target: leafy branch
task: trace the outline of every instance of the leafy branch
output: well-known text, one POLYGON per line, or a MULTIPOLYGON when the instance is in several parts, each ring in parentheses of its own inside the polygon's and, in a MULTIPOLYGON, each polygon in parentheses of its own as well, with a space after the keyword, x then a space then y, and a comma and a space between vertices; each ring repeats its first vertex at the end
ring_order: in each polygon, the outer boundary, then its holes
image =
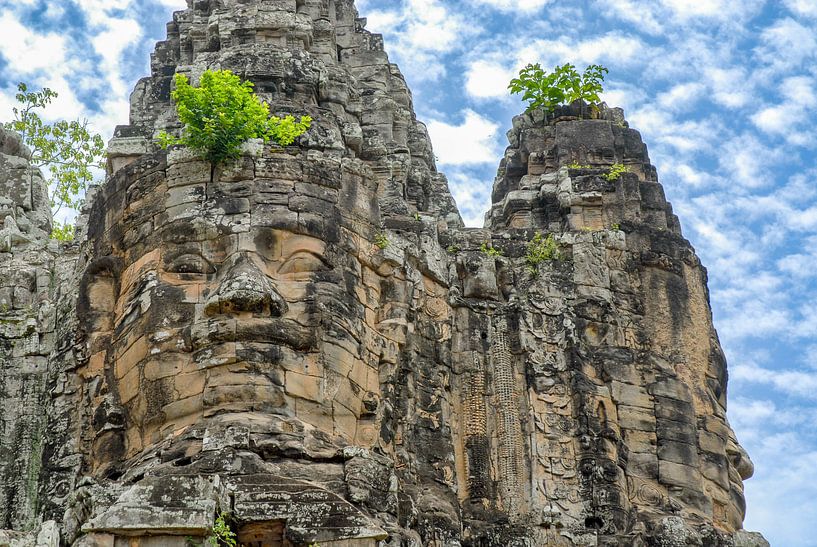
POLYGON ((231 528, 229 523, 230 517, 229 513, 221 512, 215 520, 209 536, 205 539, 203 543, 198 543, 191 537, 186 537, 186 542, 189 547, 238 547, 237 535, 231 528))
POLYGON ((181 137, 175 137, 163 131, 158 135, 159 144, 164 148, 176 144, 187 146, 197 151, 214 166, 239 156, 242 143, 253 138, 261 138, 266 142, 271 139, 283 147, 292 144, 296 138, 306 132, 311 125, 312 117, 302 116, 298 122, 292 115, 281 118, 269 115, 269 105, 258 98, 252 91, 254 84, 248 81, 243 81, 229 70, 208 71, 203 72, 198 87, 193 86, 184 74, 175 74, 175 88, 171 94, 180 120, 184 126, 181 137))
POLYGON ((603 92, 603 85, 604 75, 610 71, 601 65, 589 65, 581 75, 574 65, 569 63, 555 67, 552 73, 548 74, 539 63, 529 64, 520 71, 518 78, 512 79, 508 87, 512 94, 522 94, 522 99, 529 102, 527 112, 540 107, 552 112, 557 105, 569 104, 577 100, 582 100, 590 104, 595 104, 600 102, 599 94, 603 92))
MULTIPOLYGON (((5 128, 19 133, 22 141, 31 151, 30 163, 35 168, 48 170, 49 202, 54 216, 64 207, 77 210, 81 205, 85 191, 94 178, 92 168, 103 168, 105 144, 101 136, 90 131, 87 119, 68 121, 63 120, 50 124, 44 122, 37 110, 45 108, 57 97, 57 93, 48 88, 37 91, 30 91, 26 83, 19 83, 16 96, 19 106, 12 109, 14 120, 5 124, 5 128)), ((73 226, 54 221, 52 237, 62 240, 73 239, 73 226)))

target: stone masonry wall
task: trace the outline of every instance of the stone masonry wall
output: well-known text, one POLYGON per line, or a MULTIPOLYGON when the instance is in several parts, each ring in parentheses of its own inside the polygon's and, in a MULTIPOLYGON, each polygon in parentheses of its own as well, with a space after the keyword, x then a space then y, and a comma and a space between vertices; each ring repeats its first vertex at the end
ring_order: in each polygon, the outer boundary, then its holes
POLYGON ((179 546, 206 539, 218 514, 226 513, 242 545, 431 546, 764 546, 762 537, 743 531, 743 483, 753 468, 726 420, 726 363, 711 321, 705 270, 683 236, 638 132, 629 128, 621 110, 578 104, 516 116, 494 186, 493 203, 482 229, 464 228, 402 75, 383 50, 382 36, 369 33, 351 0, 188 0, 188 9, 176 13, 151 58, 151 75, 139 81, 131 97, 130 123, 118 127, 109 146, 107 181, 89 196, 75 247, 47 242, 50 219, 44 185, 16 139, 0 132, 0 527, 33 532, 0 533, 0 545, 179 546), (288 148, 251 140, 238 160, 215 168, 181 147, 162 152, 154 142, 159 130, 181 131, 170 97, 174 73, 187 74, 194 82, 206 69, 226 68, 251 81, 276 115, 311 115, 313 127, 288 148), (549 235, 557 254, 534 263, 530 250, 549 235), (616 163, 628 168, 617 180, 605 177, 616 163))

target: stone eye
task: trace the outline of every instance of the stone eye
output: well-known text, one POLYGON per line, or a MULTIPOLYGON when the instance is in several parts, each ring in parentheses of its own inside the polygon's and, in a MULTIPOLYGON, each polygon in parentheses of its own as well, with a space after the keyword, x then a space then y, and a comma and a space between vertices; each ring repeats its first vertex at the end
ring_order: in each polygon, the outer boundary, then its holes
POLYGON ((165 270, 170 273, 185 274, 210 274, 214 273, 215 269, 208 261, 198 254, 186 253, 175 257, 166 263, 165 270))
POLYGON ((318 256, 312 253, 304 251, 300 251, 289 257, 279 269, 278 273, 282 275, 291 275, 296 276, 299 274, 309 274, 329 269, 329 266, 318 256))

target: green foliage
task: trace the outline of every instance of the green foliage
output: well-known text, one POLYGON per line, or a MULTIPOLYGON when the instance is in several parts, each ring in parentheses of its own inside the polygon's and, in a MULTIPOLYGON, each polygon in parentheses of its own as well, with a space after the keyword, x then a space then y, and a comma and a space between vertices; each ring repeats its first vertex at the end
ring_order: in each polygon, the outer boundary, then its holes
MULTIPOLYGON (((63 208, 77 209, 81 206, 87 185, 93 180, 92 167, 103 168, 105 144, 101 136, 88 131, 88 120, 59 121, 50 124, 44 122, 37 110, 47 107, 59 94, 46 87, 38 91, 29 91, 27 84, 19 82, 16 96, 19 106, 13 108, 14 121, 4 124, 6 129, 17 132, 26 146, 31 150, 31 165, 42 170, 47 169, 46 181, 49 188, 50 204, 53 216, 63 208)), ((52 237, 62 240, 73 239, 73 226, 68 226, 55 222, 52 237)))
POLYGON ((381 249, 385 249, 391 244, 385 233, 381 232, 375 236, 375 245, 381 249))
POLYGON ((610 167, 610 170, 605 174, 601 176, 609 182, 614 182, 618 180, 623 173, 629 172, 629 168, 623 164, 617 163, 610 167))
POLYGON ((491 244, 487 243, 483 243, 480 249, 483 253, 489 257, 499 257, 504 255, 501 250, 492 246, 491 244))
POLYGON ((587 164, 579 164, 579 163, 574 161, 566 167, 570 168, 568 169, 591 169, 592 167, 591 165, 587 164))
POLYGON ((413 216, 415 220, 419 222, 423 220, 422 219, 421 216, 419 212, 416 212, 413 216))
POLYGON ((540 232, 536 232, 532 240, 528 242, 525 258, 528 268, 532 275, 537 275, 539 265, 546 261, 561 259, 561 254, 559 250, 558 245, 552 234, 548 234, 545 238, 540 232))
POLYGON ((611 230, 618 231, 621 229, 619 223, 613 223, 611 226, 611 230))
POLYGON ((460 248, 456 245, 453 244, 449 246, 446 249, 449 254, 455 254, 459 252, 460 248))
POLYGON ((270 138, 280 145, 287 146, 293 143, 296 138, 302 135, 308 130, 311 125, 312 119, 310 116, 303 116, 297 123, 292 115, 288 115, 283 118, 272 116, 269 121, 270 123, 270 138))
POLYGON ((229 514, 223 511, 216 519, 209 535, 202 544, 197 543, 190 536, 186 537, 186 542, 189 546, 196 547, 237 547, 237 535, 231 528, 229 524, 229 514))
POLYGON ((64 242, 73 241, 75 234, 75 225, 68 223, 62 223, 54 219, 52 225, 52 229, 51 238, 64 242))
POLYGON ((184 74, 175 74, 175 88, 171 95, 184 128, 180 138, 173 137, 163 130, 159 136, 159 144, 165 148, 174 144, 185 145, 195 150, 214 166, 239 156, 241 145, 249 139, 262 138, 266 143, 271 139, 283 147, 291 144, 311 126, 312 118, 303 115, 298 122, 292 115, 282 118, 269 115, 269 105, 259 100, 252 90, 253 84, 248 81, 243 81, 229 70, 208 71, 202 74, 199 87, 192 86, 184 74))
POLYGON ((222 512, 216 519, 212 531, 212 533, 208 540, 213 547, 218 547, 222 546, 231 547, 236 547, 237 543, 236 539, 236 535, 227 523, 228 514, 222 512))
POLYGON ((591 105, 600 102, 599 94, 603 92, 603 85, 604 75, 610 71, 601 65, 588 65, 583 74, 579 74, 574 65, 569 63, 555 67, 553 72, 549 74, 537 63, 528 65, 520 71, 518 78, 512 79, 508 87, 512 94, 522 94, 522 99, 528 101, 528 111, 538 108, 543 108, 550 112, 559 104, 569 104, 577 100, 582 100, 591 105))

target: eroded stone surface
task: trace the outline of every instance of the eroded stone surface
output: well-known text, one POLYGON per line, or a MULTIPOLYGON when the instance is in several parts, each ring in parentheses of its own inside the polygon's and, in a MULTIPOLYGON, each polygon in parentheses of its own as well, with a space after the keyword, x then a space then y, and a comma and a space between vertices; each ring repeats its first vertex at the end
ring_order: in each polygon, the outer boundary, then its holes
POLYGON ((56 261, 60 248, 47 240, 51 229, 51 216, 46 187, 40 172, 29 164, 29 153, 16 135, 0 128, 0 528, 27 529, 36 526, 38 481, 44 445, 45 411, 48 401, 48 360, 59 343, 57 329, 57 301, 68 288, 63 284, 71 269, 72 253, 67 250, 64 260, 56 261))
MULTIPOLYGON (((136 85, 129 125, 119 127, 109 147, 109 180, 91 196, 81 222, 79 254, 36 243, 35 222, 23 220, 25 193, 9 189, 18 231, 32 237, 15 239, 0 260, 11 320, 1 344, 3 424, 29 452, 0 453, 4 495, 16 501, 15 512, 0 513, 2 526, 24 529, 41 518, 58 520, 64 545, 185 545, 185 537, 204 538, 217 513, 228 512, 244 545, 429 546, 764 545, 762 538, 740 531, 744 514, 742 481, 752 475, 752 465, 725 419, 726 369, 709 310, 706 275, 666 200, 643 143, 618 109, 568 106, 548 116, 538 111, 515 118, 484 229, 464 229, 401 74, 382 51, 382 38, 366 32, 351 0, 195 0, 175 16, 152 58, 152 75, 136 85), (169 95, 174 72, 198 77, 206 68, 227 68, 252 81, 276 114, 312 115, 316 124, 290 148, 249 142, 239 160, 215 169, 183 148, 163 152, 152 143, 159 129, 179 130, 169 95), (555 235, 561 259, 532 264, 526 255, 536 233, 555 235), (618 162, 630 170, 614 182, 602 177, 618 162), (42 303, 36 316, 25 306, 42 303)), ((36 531, 13 541, 36 544, 36 531)), ((3 175, 18 189, 20 176, 3 175)))

